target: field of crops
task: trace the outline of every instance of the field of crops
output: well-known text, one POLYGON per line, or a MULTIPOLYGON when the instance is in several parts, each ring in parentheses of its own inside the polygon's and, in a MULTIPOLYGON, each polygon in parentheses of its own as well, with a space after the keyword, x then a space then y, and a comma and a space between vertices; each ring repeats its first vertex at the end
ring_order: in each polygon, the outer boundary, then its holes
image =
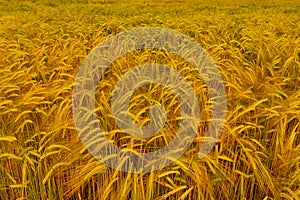
POLYGON ((263 200, 274 199, 300 199, 300 12, 300 0, 274 0, 210 1, 198 0, 176 1, 150 0, 137 1, 129 0, 34 0, 30 1, 0 0, 0 200, 23 199, 36 200, 51 199, 82 199, 139 200, 188 199, 193 200, 220 199, 263 200), (147 139, 128 136, 116 125, 109 103, 114 87, 124 74, 135 66, 150 63, 163 63, 180 72, 189 81, 199 101, 201 119, 195 138, 185 153, 169 165, 156 171, 135 173, 127 173, 108 167, 97 159, 88 151, 80 138, 74 122, 72 98, 75 77, 81 65, 92 49, 102 42, 121 32, 142 27, 159 27, 171 29, 184 34, 196 40, 210 55, 220 72, 226 91, 226 117, 221 136, 210 153, 202 158, 198 156, 199 149, 204 141, 208 125, 212 106, 205 82, 189 63, 171 52, 147 49, 129 52, 112 63, 106 71, 97 88, 96 97, 98 122, 110 140, 120 147, 134 153, 149 152, 167 145, 174 137, 178 129, 180 116, 180 106, 174 93, 163 86, 151 84, 138 88, 131 97, 130 104, 131 116, 138 125, 143 126, 151 120, 148 114, 149 108, 156 103, 164 105, 167 118, 165 125, 157 135, 147 139))

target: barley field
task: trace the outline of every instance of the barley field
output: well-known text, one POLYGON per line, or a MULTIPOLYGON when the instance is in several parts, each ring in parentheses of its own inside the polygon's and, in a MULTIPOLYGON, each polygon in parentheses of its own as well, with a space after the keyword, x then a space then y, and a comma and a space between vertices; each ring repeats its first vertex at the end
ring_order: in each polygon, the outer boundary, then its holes
POLYGON ((231 0, 185 0, 143 0, 139 1, 127 0, 0 0, 0 200, 66 200, 108 199, 113 200, 185 200, 204 200, 208 199, 229 200, 255 200, 300 199, 300 0, 231 0), (167 118, 165 125, 158 134, 148 139, 129 136, 116 126, 109 103, 114 87, 124 74, 135 66, 151 62, 165 64, 181 73, 191 84, 199 102, 201 119, 194 140, 185 153, 169 165, 161 169, 145 173, 127 173, 109 167, 94 157, 82 142, 74 122, 72 97, 75 78, 80 66, 91 51, 100 43, 122 32, 142 27, 159 27, 171 29, 193 38, 208 52, 220 72, 226 91, 226 117, 222 131, 211 152, 202 158, 198 156, 199 149, 204 141, 212 107, 205 82, 187 61, 170 52, 147 49, 129 52, 111 64, 98 85, 96 95, 96 109, 98 121, 110 140, 120 147, 134 153, 151 152, 168 144, 177 132, 180 115, 180 106, 175 94, 163 86, 151 84, 138 88, 130 99, 130 114, 137 125, 144 126, 151 120, 148 113, 150 107, 157 103, 164 106, 167 118))

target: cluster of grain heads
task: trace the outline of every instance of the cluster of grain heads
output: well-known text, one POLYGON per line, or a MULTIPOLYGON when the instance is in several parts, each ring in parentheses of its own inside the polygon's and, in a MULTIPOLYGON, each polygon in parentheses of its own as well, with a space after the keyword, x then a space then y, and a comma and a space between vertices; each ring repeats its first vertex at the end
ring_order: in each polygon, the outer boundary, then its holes
POLYGON ((174 1, 172 6, 150 0, 146 6, 135 2, 129 10, 124 4, 112 1, 89 4, 80 4, 78 0, 69 5, 55 0, 53 4, 41 1, 38 6, 33 2, 1 1, 5 8, 0 19, 0 193, 0 199, 134 199, 139 200, 158 199, 300 199, 300 140, 299 136, 300 130, 299 112, 300 108, 300 67, 299 13, 284 3, 274 3, 273 7, 259 7, 258 3, 249 4, 237 3, 226 6, 193 2, 192 8, 188 3, 174 1), (165 126, 160 133, 148 140, 129 136, 117 127, 110 105, 110 101, 114 87, 124 74, 135 66, 152 62, 165 64, 179 71, 190 83, 197 95, 201 109, 201 117, 197 134, 192 144, 185 154, 168 166, 160 170, 147 173, 125 173, 109 168, 90 154, 81 142, 75 129, 72 111, 72 91, 77 70, 92 48, 113 35, 132 28, 147 26, 161 26, 177 30, 194 38, 208 51, 218 67, 225 84, 227 95, 227 116, 222 135, 211 153, 202 159, 197 156, 202 142, 213 140, 204 137, 210 122, 211 105, 207 88, 200 74, 196 72, 188 62, 169 52, 148 50, 131 52, 118 58, 111 65, 98 85, 96 96, 96 111, 98 121, 108 138, 120 147, 133 152, 149 152, 165 146, 176 134, 180 117, 180 106, 176 96, 168 89, 150 83, 136 90, 130 101, 130 112, 133 119, 138 125, 146 125, 150 120, 148 109, 155 103, 163 104, 166 110, 167 118, 165 126))

